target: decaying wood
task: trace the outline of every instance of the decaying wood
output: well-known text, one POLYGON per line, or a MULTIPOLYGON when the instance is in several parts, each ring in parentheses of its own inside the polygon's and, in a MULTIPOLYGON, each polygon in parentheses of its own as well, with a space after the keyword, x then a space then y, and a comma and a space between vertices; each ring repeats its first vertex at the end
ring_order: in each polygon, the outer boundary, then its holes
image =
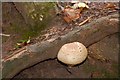
POLYGON ((16 51, 15 51, 10 55, 3 58, 2 61, 3 62, 5 62, 9 60, 12 60, 19 57, 20 56, 21 56, 26 50, 27 52, 26 47, 24 47, 20 49, 16 51))
MULTIPOLYGON (((3 78, 10 78, 14 76, 19 72, 24 69, 33 65, 39 62, 43 61, 47 59, 54 59, 56 56, 58 52, 62 45, 64 45, 66 43, 77 41, 82 43, 87 47, 88 47, 93 44, 108 36, 113 34, 119 32, 118 30, 119 24, 119 18, 118 20, 119 15, 117 14, 113 14, 115 15, 112 15, 98 19, 88 24, 84 25, 79 28, 72 29, 74 30, 70 32, 65 35, 56 37, 56 38, 41 42, 39 42, 37 43, 26 47, 27 51, 26 51, 21 54, 29 54, 30 52, 30 55, 25 55, 21 57, 16 57, 15 59, 6 61, 7 62, 2 62, 3 64, 3 78), (30 56, 31 55, 33 56, 30 56)), ((16 53, 19 54, 19 53, 20 52, 16 53)))

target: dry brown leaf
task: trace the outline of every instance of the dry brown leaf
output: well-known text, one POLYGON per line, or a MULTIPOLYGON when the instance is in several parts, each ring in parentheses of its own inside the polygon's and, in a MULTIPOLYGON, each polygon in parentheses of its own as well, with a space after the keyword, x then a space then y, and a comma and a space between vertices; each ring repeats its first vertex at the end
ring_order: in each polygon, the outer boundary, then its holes
POLYGON ((85 8, 89 8, 88 5, 84 4, 86 3, 79 2, 77 4, 76 2, 73 6, 65 8, 63 11, 64 16, 63 17, 64 20, 68 23, 69 23, 78 19, 79 17, 80 19, 80 14, 83 10, 85 8))
POLYGON ((74 21, 80 17, 80 11, 81 13, 80 9, 78 9, 66 8, 65 10, 64 8, 63 15, 64 13, 63 19, 68 23, 72 22, 73 21, 74 21))
POLYGON ((116 5, 113 3, 108 3, 105 8, 108 8, 115 9, 116 5))

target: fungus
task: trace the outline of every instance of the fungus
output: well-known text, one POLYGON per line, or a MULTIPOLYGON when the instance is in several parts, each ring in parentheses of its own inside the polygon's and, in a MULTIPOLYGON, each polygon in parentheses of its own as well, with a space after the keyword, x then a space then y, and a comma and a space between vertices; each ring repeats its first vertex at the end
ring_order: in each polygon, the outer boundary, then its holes
POLYGON ((58 53, 57 58, 57 59, 63 63, 69 65, 67 66, 71 67, 78 64, 82 63, 86 58, 88 54, 86 47, 81 43, 77 42, 72 42, 74 43, 68 43, 62 46, 58 53))

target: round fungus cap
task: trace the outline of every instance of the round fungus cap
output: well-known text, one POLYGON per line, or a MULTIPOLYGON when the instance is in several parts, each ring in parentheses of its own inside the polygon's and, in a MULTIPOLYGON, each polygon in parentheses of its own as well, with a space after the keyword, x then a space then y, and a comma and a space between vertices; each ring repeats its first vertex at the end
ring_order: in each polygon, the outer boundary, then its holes
POLYGON ((63 45, 59 51, 57 56, 58 60, 68 65, 71 65, 72 66, 83 62, 86 58, 88 54, 87 51, 86 47, 81 43, 77 42, 72 42, 74 43, 68 43, 63 45))

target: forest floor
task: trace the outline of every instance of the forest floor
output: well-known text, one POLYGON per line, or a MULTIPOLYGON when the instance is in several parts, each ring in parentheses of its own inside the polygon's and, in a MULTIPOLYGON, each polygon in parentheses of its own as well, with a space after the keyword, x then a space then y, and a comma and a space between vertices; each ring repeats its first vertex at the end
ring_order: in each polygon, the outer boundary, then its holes
POLYGON ((88 3, 89 9, 86 10, 82 12, 80 17, 77 21, 69 23, 65 22, 65 19, 64 21, 63 16, 59 15, 61 16, 56 16, 58 15, 54 16, 57 17, 53 19, 50 25, 47 29, 43 30, 42 33, 44 35, 39 36, 36 38, 35 39, 33 42, 36 42, 45 40, 49 39, 53 37, 55 37, 59 35, 63 35, 74 29, 76 27, 80 27, 83 25, 78 26, 80 25, 76 25, 81 23, 83 22, 87 19, 89 20, 84 23, 85 24, 89 23, 99 18, 110 15, 116 13, 118 13, 119 5, 118 3, 108 2, 110 3, 106 2, 108 3, 102 2, 90 2, 92 3, 88 3))

